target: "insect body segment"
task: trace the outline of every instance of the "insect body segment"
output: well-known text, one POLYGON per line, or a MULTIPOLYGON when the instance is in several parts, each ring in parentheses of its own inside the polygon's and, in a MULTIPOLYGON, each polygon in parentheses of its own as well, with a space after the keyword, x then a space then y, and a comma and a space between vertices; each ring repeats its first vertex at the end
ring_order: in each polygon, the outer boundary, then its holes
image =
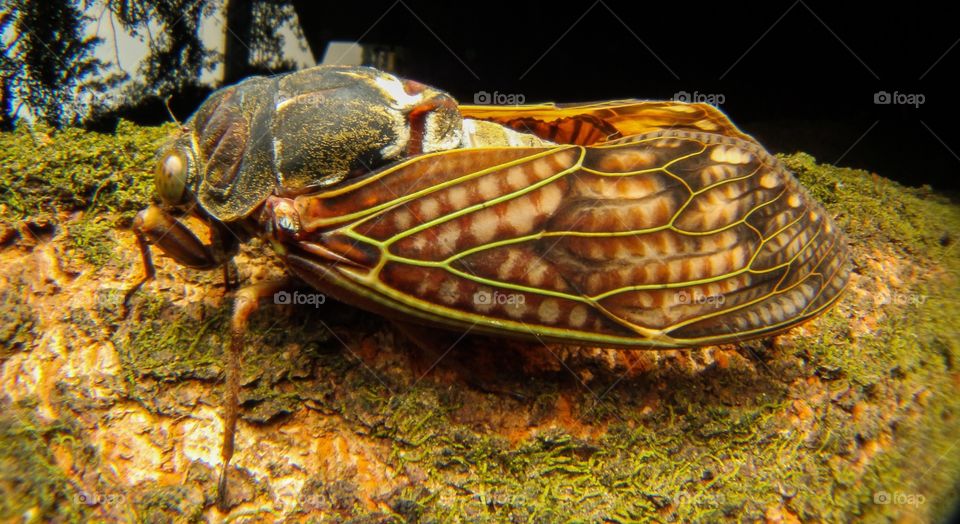
POLYGON ((423 320, 453 327, 508 331, 507 335, 620 346, 675 347, 724 342, 781 330, 818 313, 835 298, 847 277, 845 246, 827 217, 774 158, 753 143, 718 135, 668 130, 594 147, 504 148, 444 153, 444 164, 429 154, 359 179, 337 191, 298 196, 284 205, 295 210, 302 229, 284 249, 296 273, 306 276, 324 263, 323 276, 340 286, 423 320))

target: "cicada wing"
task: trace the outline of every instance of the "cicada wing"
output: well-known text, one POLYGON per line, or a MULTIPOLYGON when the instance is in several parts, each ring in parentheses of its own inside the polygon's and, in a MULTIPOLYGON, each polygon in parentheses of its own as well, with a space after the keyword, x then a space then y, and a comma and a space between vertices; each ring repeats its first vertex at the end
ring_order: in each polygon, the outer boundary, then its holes
POLYGON ((360 305, 434 323, 507 336, 533 336, 562 342, 634 347, 683 347, 733 341, 785 329, 822 311, 835 300, 848 278, 846 242, 819 204, 813 201, 777 160, 754 143, 722 135, 663 130, 594 147, 494 148, 452 151, 417 157, 333 192, 297 197, 296 204, 306 228, 300 242, 291 247, 288 261, 301 276, 321 275, 360 305))
POLYGON ((577 104, 560 104, 548 103, 532 105, 505 106, 483 105, 460 105, 462 117, 496 122, 520 132, 532 133, 544 139, 563 144, 592 145, 623 137, 670 129, 717 134, 753 141, 751 137, 741 131, 718 109, 708 104, 665 101, 624 100, 577 104))
POLYGON ((726 136, 678 131, 668 131, 621 139, 613 144, 589 148, 570 191, 550 222, 550 234, 560 238, 545 255, 579 291, 612 319, 644 336, 669 338, 673 343, 693 345, 736 341, 787 329, 820 313, 835 301, 849 279, 848 254, 845 238, 819 203, 813 200, 781 163, 757 144, 726 136))

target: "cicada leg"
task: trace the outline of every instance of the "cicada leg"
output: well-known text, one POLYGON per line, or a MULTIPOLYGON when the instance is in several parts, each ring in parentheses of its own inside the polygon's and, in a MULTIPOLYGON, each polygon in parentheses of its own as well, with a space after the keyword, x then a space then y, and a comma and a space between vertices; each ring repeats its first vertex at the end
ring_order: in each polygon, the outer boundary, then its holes
POLYGON ((144 275, 125 295, 123 304, 126 309, 133 294, 145 283, 155 277, 155 269, 150 252, 149 246, 154 245, 182 265, 198 269, 213 269, 220 266, 224 266, 225 285, 228 290, 232 288, 229 277, 229 270, 225 268, 237 245, 215 228, 211 228, 213 242, 205 244, 184 224, 158 206, 151 205, 136 215, 132 228, 136 236, 144 268, 144 275))
POLYGON ((239 399, 241 358, 245 335, 250 317, 260 306, 260 300, 269 297, 274 297, 277 292, 297 288, 297 282, 290 278, 262 282, 244 287, 237 291, 234 300, 231 322, 231 340, 225 363, 225 396, 223 400, 223 416, 224 432, 221 445, 221 467, 218 485, 217 505, 220 510, 226 512, 229 508, 227 497, 227 470, 234 451, 235 432, 239 411, 239 399))
MULTIPOLYGON (((226 231, 211 226, 211 243, 205 244, 184 224, 158 206, 152 205, 136 215, 133 226, 144 267, 144 276, 127 293, 123 304, 126 309, 129 298, 146 282, 155 277, 155 269, 150 252, 150 245, 154 245, 181 265, 198 269, 214 269, 223 265, 225 282, 228 291, 232 286, 228 264, 237 244, 225 235, 226 231)), ((224 429, 221 447, 221 469, 218 483, 217 504, 222 511, 227 511, 227 470, 234 451, 234 439, 239 409, 238 402, 240 383, 241 354, 249 318, 258 308, 261 298, 271 297, 279 291, 298 287, 290 277, 280 280, 257 283, 240 289, 235 293, 231 323, 231 340, 225 356, 225 397, 222 404, 224 429)))

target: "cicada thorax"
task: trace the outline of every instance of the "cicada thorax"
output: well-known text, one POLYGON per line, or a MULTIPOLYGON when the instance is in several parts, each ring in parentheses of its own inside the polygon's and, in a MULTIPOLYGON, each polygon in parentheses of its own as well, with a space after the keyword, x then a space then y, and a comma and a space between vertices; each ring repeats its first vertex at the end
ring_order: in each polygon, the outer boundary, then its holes
POLYGON ((290 219, 280 250, 295 274, 349 302, 410 318, 509 336, 534 336, 571 343, 648 347, 680 347, 732 341, 786 329, 821 312, 838 297, 849 276, 844 238, 821 207, 812 200, 780 163, 754 142, 728 136, 686 131, 660 131, 591 147, 499 148, 457 150, 416 157, 327 191, 268 202, 290 219))
POLYGON ((192 188, 203 208, 219 221, 230 222, 249 215, 271 194, 290 195, 333 185, 352 176, 372 171, 409 155, 452 148, 459 146, 462 123, 455 101, 443 92, 369 68, 332 66, 314 68, 269 78, 257 77, 218 91, 207 100, 188 123, 200 166, 192 188))

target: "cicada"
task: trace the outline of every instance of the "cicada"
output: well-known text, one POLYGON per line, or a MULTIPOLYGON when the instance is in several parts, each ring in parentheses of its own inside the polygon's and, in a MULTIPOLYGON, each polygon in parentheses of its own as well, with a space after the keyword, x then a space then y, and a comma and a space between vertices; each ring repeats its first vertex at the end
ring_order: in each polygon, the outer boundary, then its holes
MULTIPOLYGON (((151 205, 133 222, 149 279, 154 272, 147 245, 153 244, 184 266, 203 269, 225 268, 241 242, 254 237, 266 238, 295 278, 343 302, 390 318, 505 337, 618 348, 684 348, 734 342, 784 331, 825 311, 838 299, 849 278, 848 250, 844 236, 825 211, 776 158, 711 105, 631 100, 569 105, 465 106, 441 90, 370 68, 322 66, 278 76, 253 78, 215 92, 158 153, 154 182, 162 205, 151 205), (212 240, 206 244, 174 217, 173 211, 194 215, 210 227, 212 240)), ((287 284, 267 282, 237 291, 228 364, 220 495, 223 500, 237 414, 238 370, 246 321, 260 299, 287 284)))

